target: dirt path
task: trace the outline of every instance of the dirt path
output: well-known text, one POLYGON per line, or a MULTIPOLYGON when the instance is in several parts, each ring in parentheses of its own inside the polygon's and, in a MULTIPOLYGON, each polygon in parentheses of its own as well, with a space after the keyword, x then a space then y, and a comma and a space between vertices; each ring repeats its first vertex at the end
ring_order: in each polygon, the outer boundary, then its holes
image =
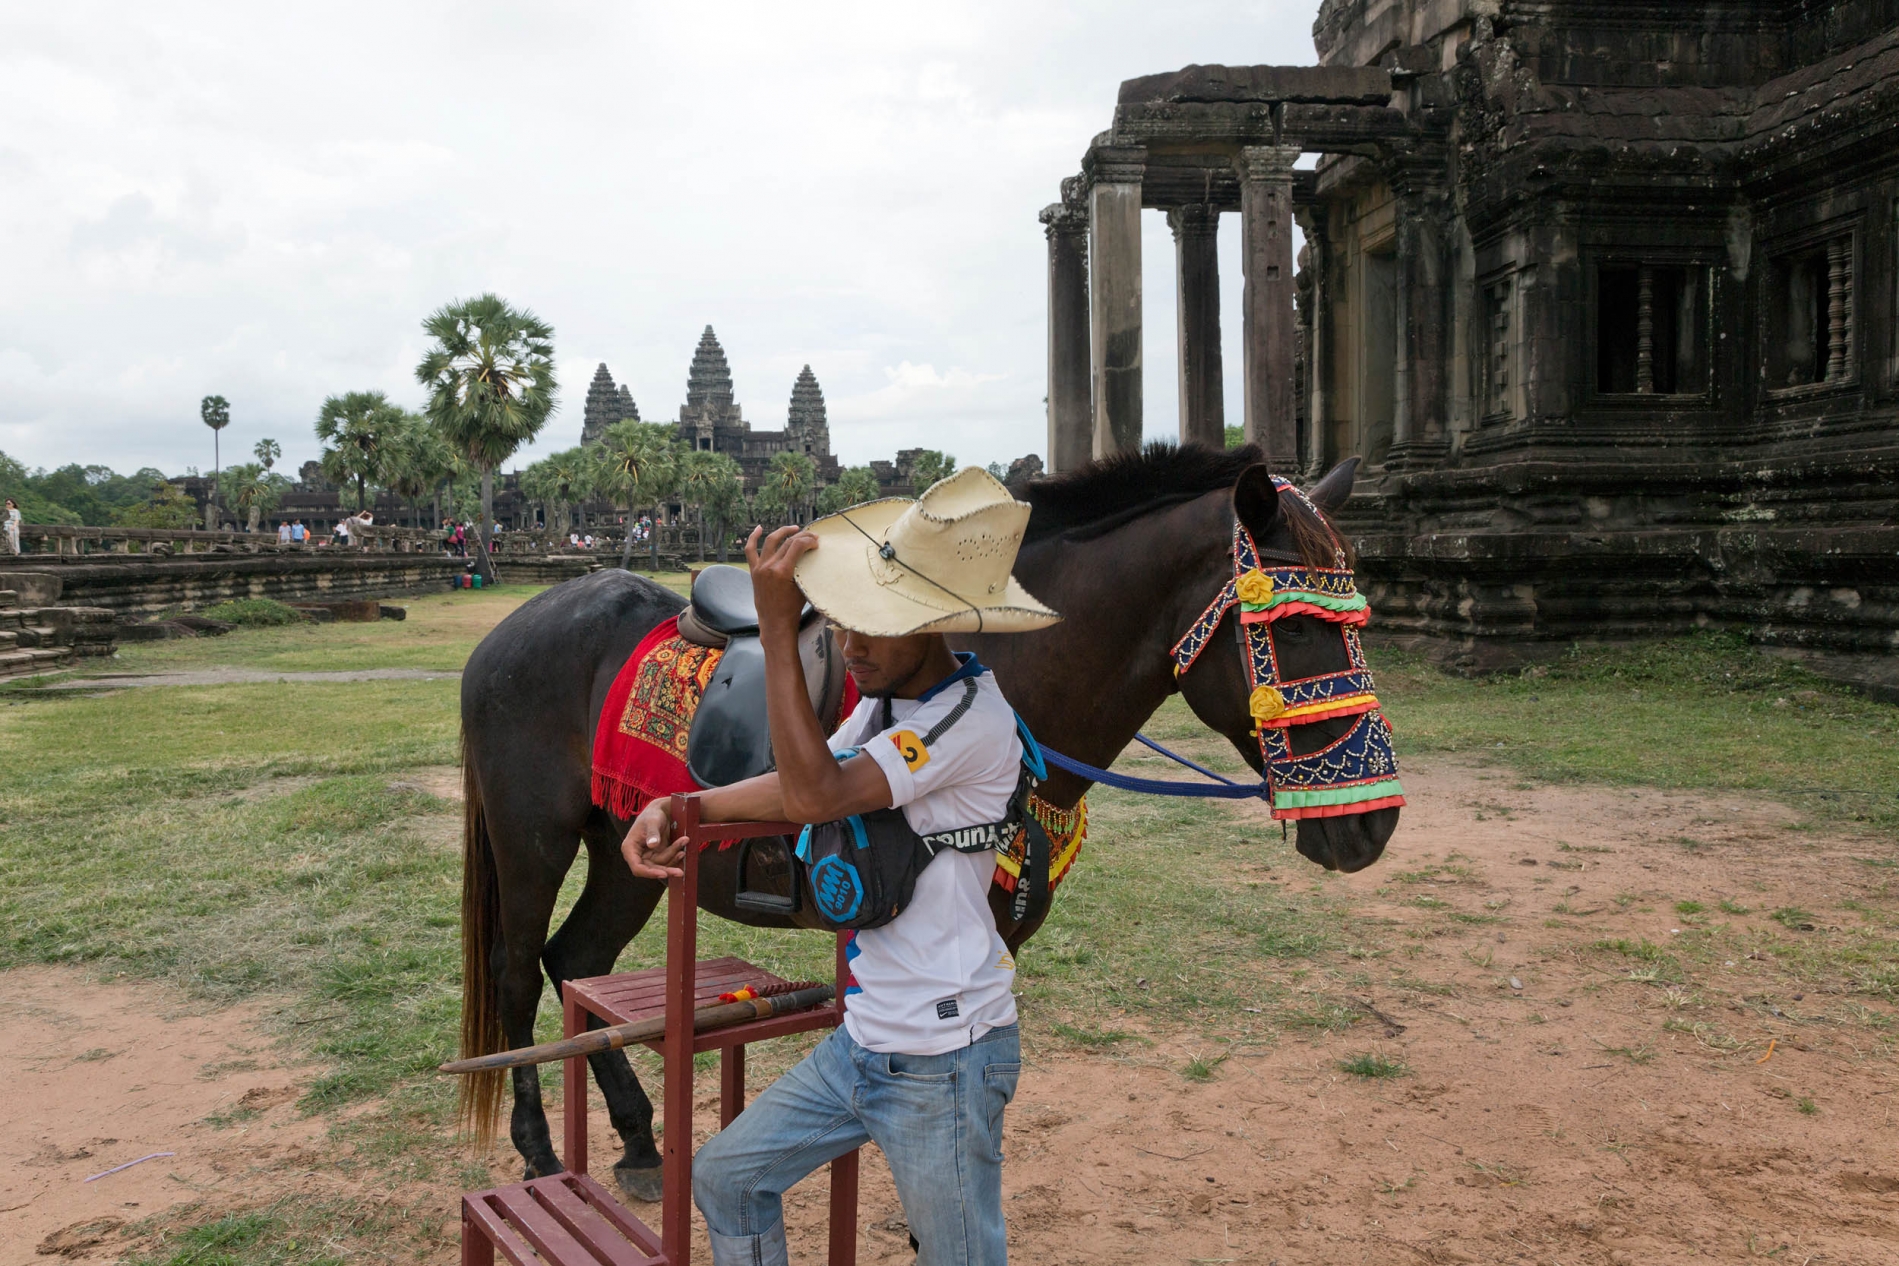
POLYGON ((219 667, 154 673, 92 676, 57 682, 42 688, 54 690, 85 690, 289 682, 342 682, 384 680, 426 680, 459 679, 460 672, 401 668, 323 671, 287 671, 219 667))
MULTIPOLYGON (((1150 1033, 1136 1013, 1103 1021, 1149 1036, 1104 1055, 1032 1050, 1009 1121, 1007 1194, 1012 1252, 1018 1262, 1445 1263, 1899 1262, 1899 1082, 1892 1001, 1846 988, 1853 974, 1883 969, 1852 957, 1863 918, 1892 919, 1893 845, 1795 832, 1789 810, 1737 797, 1523 785, 1506 772, 1421 760, 1406 770, 1411 807, 1386 859, 1365 874, 1325 880, 1351 895, 1350 952, 1329 971, 1263 962, 1266 971, 1308 993, 1315 1026, 1232 1047, 1189 1033, 1150 1033), (1403 1071, 1383 1079, 1349 1075, 1340 1061, 1375 1054, 1403 1071), (1182 1075, 1193 1057, 1218 1062, 1206 1082, 1182 1075)), ((49 1234, 95 1219, 140 1216, 188 1199, 251 1205, 309 1184, 312 1126, 275 1098, 310 1075, 273 1064, 254 1009, 168 1018, 163 990, 84 986, 75 971, 33 970, 0 975, 0 1070, 8 1103, 0 1143, 14 1159, 0 1193, 0 1262, 33 1261, 49 1234), (85 1186, 77 1180, 121 1161, 166 1148, 180 1153, 85 1186), (260 1114, 223 1131, 205 1122, 255 1093, 260 1114)), ((861 1254, 867 1263, 912 1261, 888 1172, 874 1157, 865 1168, 861 1254)), ((822 1182, 807 1183, 790 1197, 794 1261, 822 1261, 822 1182)), ((454 1260, 448 1224, 459 1188, 444 1178, 433 1198, 445 1225, 431 1257, 454 1260)), ((130 1247, 110 1233, 67 1254, 107 1261, 130 1247)), ((1262 880, 1304 890, 1318 871, 1278 867, 1262 880)), ((518 1178, 511 1156, 496 1156, 493 1180, 518 1178)), ((595 1138, 611 1137, 596 1094, 595 1138)))

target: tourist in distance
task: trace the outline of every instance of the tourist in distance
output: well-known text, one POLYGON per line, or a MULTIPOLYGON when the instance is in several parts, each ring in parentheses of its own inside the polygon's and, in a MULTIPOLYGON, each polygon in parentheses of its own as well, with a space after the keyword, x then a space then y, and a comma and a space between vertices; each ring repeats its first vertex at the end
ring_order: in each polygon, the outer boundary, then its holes
MULTIPOLYGON (((1003 821, 1020 780, 1023 754, 1013 710, 975 655, 950 651, 945 632, 1027 632, 1060 618, 1022 591, 1009 575, 1030 511, 984 470, 969 467, 913 501, 891 499, 823 518, 806 528, 754 529, 745 544, 766 661, 768 717, 777 771, 701 794, 704 819, 831 822, 895 806, 872 847, 924 847, 917 836, 1003 821), (809 704, 796 639, 806 599, 827 617, 862 700, 828 743, 809 704)), ((923 865, 908 906, 884 925, 853 933, 844 1023, 697 1153, 693 1195, 707 1222, 715 1266, 779 1266, 787 1261, 781 1194, 815 1168, 872 1140, 884 1150, 922 1262, 998 1266, 1006 1261, 1006 1229, 1001 1198, 1001 1126, 1020 1071, 1012 960, 988 905, 996 854, 945 847, 923 865)), ((624 838, 623 853, 634 874, 661 880, 682 874, 666 798, 642 809, 624 838)))
POLYGON ((9 553, 15 555, 21 554, 20 534, 22 517, 17 501, 9 496, 5 501, 5 513, 4 518, 5 532, 9 553))
POLYGON ((291 543, 300 545, 306 543, 308 536, 308 530, 299 518, 293 521, 290 531, 291 543))
POLYGON ((290 521, 280 521, 277 530, 279 545, 286 545, 292 541, 290 521))

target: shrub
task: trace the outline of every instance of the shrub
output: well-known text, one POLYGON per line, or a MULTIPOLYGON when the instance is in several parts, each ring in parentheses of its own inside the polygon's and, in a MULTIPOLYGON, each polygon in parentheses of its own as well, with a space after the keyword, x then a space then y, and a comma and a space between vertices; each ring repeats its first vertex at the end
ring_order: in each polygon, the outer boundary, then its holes
POLYGON ((220 603, 196 613, 206 618, 243 626, 280 626, 302 622, 306 617, 291 607, 275 600, 260 598, 249 598, 220 603))

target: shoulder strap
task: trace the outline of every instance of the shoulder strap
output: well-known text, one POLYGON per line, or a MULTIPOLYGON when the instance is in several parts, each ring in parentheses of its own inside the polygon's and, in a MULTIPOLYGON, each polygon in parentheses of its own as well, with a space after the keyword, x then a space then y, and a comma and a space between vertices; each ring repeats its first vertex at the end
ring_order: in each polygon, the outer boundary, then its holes
MULTIPOLYGON (((964 678, 962 696, 947 715, 924 735, 922 742, 925 747, 933 746, 950 728, 964 717, 974 705, 978 692, 976 678, 964 678)), ((881 729, 887 730, 894 725, 892 699, 888 695, 882 700, 881 719, 881 729)))

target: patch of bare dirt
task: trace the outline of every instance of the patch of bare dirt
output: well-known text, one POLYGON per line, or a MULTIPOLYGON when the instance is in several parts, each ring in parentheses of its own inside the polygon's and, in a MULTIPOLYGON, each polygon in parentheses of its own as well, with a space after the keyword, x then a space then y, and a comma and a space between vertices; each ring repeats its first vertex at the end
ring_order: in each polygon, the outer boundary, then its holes
POLYGON ((259 1171, 272 1171, 271 1183, 284 1182, 281 1162, 313 1144, 323 1127, 294 1113, 301 1073, 279 1063, 259 1025, 260 1006, 205 1012, 162 986, 94 982, 72 969, 24 968, 0 974, 0 1100, 0 1156, 13 1162, 0 1165, 0 1259, 10 1263, 49 1257, 116 1257, 124 1248, 122 1226, 188 1202, 243 1198, 259 1171), (152 1156, 114 1174, 105 1171, 152 1156))

